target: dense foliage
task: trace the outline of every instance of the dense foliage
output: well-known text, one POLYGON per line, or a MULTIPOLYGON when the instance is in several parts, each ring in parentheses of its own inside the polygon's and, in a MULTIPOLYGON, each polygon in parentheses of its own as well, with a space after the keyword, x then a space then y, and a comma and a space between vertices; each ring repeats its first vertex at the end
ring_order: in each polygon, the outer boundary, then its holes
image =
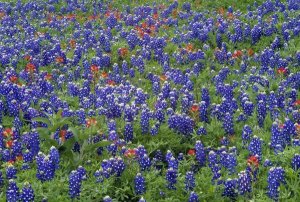
POLYGON ((13 2, 0 2, 0 201, 16 202, 47 201, 148 201, 193 202, 208 201, 299 201, 300 137, 300 0, 242 1, 239 6, 232 1, 162 1, 145 3, 134 1, 88 1, 70 0, 24 1, 18 0, 13 2))

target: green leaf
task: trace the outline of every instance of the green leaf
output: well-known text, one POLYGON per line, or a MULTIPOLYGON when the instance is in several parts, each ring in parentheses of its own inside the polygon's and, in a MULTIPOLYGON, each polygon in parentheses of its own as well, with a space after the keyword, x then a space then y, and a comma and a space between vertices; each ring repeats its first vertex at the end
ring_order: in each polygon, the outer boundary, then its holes
POLYGON ((111 142, 107 141, 100 141, 100 142, 93 144, 89 144, 91 145, 87 146, 86 151, 88 151, 89 152, 94 150, 98 148, 99 147, 103 147, 107 146, 111 144, 111 142))
POLYGON ((48 128, 40 127, 36 128, 37 132, 41 135, 40 136, 42 135, 45 136, 46 135, 50 137, 50 132, 48 128))
POLYGON ((32 119, 34 121, 41 122, 47 124, 48 127, 52 125, 50 121, 48 121, 50 120, 44 117, 37 117, 32 119))
POLYGON ((73 127, 69 127, 68 130, 72 132, 76 141, 79 141, 78 134, 79 136, 79 130, 77 128, 73 127))
POLYGON ((76 141, 74 137, 71 138, 67 140, 66 141, 61 147, 65 147, 66 150, 70 150, 73 149, 74 144, 76 141))

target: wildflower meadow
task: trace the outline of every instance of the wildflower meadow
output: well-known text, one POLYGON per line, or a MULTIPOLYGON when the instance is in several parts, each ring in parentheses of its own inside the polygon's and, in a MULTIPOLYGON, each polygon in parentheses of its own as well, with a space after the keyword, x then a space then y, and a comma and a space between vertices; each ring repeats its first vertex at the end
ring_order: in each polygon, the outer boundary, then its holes
POLYGON ((300 201, 300 0, 156 0, 1 0, 0 5, 0 202, 74 202, 78 201, 95 202, 219 202, 242 201, 259 202, 300 201))

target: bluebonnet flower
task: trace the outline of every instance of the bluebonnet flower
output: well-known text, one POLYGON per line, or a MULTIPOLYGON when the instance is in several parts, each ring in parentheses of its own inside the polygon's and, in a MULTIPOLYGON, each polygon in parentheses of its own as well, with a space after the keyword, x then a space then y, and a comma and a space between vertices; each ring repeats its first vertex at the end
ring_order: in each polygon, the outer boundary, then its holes
POLYGON ((237 175, 239 176, 238 179, 238 187, 239 193, 242 195, 246 195, 244 194, 248 193, 252 192, 252 181, 250 173, 246 171, 242 171, 237 175))
POLYGON ((294 171, 298 171, 300 168, 300 155, 299 154, 295 154, 292 159, 291 165, 294 171))
POLYGON ((230 113, 226 113, 223 121, 223 127, 225 131, 226 134, 230 135, 234 135, 234 124, 232 115, 230 113))
POLYGON ((20 200, 24 202, 33 202, 35 197, 34 191, 31 186, 28 182, 25 182, 20 195, 20 200))
POLYGON ((79 198, 81 190, 81 178, 78 172, 76 171, 72 171, 69 176, 69 192, 70 198, 79 198))
POLYGON ((237 187, 237 180, 235 179, 230 179, 230 178, 224 181, 224 190, 222 195, 228 197, 232 199, 236 198, 238 194, 237 187))
POLYGON ((141 169, 142 171, 149 170, 151 166, 151 162, 149 156, 148 158, 147 154, 143 154, 145 155, 143 156, 139 159, 140 170, 141 169))
POLYGON ((8 185, 6 192, 6 200, 9 202, 15 202, 19 201, 20 197, 19 189, 16 184, 16 182, 12 179, 10 179, 8 185))
POLYGON ((196 159, 200 166, 204 166, 206 162, 206 155, 204 146, 201 141, 196 141, 195 148, 196 159))
POLYGON ((8 165, 8 167, 6 169, 6 175, 7 179, 12 179, 17 178, 16 173, 17 175, 17 169, 12 165, 8 165))
POLYGON ((142 173, 138 173, 135 178, 134 181, 135 189, 135 193, 139 195, 145 193, 146 189, 145 184, 145 178, 140 174, 142 173))
POLYGON ((267 190, 268 189, 267 193, 270 198, 276 201, 278 200, 279 194, 279 187, 281 183, 285 184, 285 172, 283 168, 281 167, 273 167, 269 169, 268 176, 267 180, 268 184, 267 190))
POLYGON ((185 179, 185 187, 186 191, 192 191, 194 189, 195 185, 195 180, 194 173, 190 171, 189 170, 186 174, 185 179))
POLYGON ((253 136, 253 137, 250 142, 248 146, 248 150, 249 150, 251 156, 255 156, 257 155, 260 160, 262 156, 262 139, 258 138, 257 136, 253 136))
POLYGON ((177 170, 172 169, 174 168, 169 168, 167 171, 166 176, 167 184, 167 188, 173 190, 177 189, 176 188, 175 186, 177 182, 177 170))
POLYGON ((190 194, 188 202, 199 202, 200 201, 198 195, 194 192, 192 191, 190 194))

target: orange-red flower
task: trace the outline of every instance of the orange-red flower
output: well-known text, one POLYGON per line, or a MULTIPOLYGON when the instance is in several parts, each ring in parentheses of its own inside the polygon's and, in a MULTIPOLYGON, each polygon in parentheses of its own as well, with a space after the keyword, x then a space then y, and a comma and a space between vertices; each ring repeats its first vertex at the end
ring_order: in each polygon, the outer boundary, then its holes
POLYGON ((94 118, 90 118, 86 120, 86 127, 96 126, 95 125, 97 124, 97 120, 94 118))
POLYGON ((295 106, 300 106, 300 99, 298 100, 297 100, 292 104, 295 106))
POLYGON ((129 50, 125 47, 121 48, 120 47, 119 52, 120 56, 124 58, 126 55, 127 57, 128 51, 129 50))
POLYGON ((67 130, 60 130, 60 133, 59 134, 62 142, 65 142, 66 138, 65 137, 67 133, 67 130))
POLYGON ((172 16, 173 18, 177 18, 178 12, 176 9, 172 11, 172 16))
POLYGON ((298 123, 295 124, 296 130, 296 132, 300 132, 300 124, 298 123))
POLYGON ((6 163, 8 163, 8 165, 12 165, 16 162, 14 160, 10 160, 6 163))
POLYGON ((225 11, 226 10, 222 7, 218 8, 218 13, 222 15, 224 15, 225 11))
POLYGON ((240 50, 235 50, 232 57, 235 58, 240 58, 243 54, 244 53, 240 50))
POLYGON ((57 56, 55 59, 56 62, 59 63, 63 63, 64 62, 64 58, 61 56, 57 56))
POLYGON ((13 140, 8 140, 6 143, 6 148, 11 148, 13 144, 13 140))
POLYGON ((190 112, 198 112, 199 110, 199 106, 197 104, 193 104, 190 110, 192 111, 190 112))
POLYGON ((2 135, 5 137, 9 137, 13 135, 13 132, 11 128, 7 128, 3 131, 2 135))
POLYGON ((31 73, 35 72, 36 68, 34 64, 32 63, 28 63, 25 68, 26 71, 30 73, 31 73))
POLYGON ((232 20, 236 17, 232 14, 234 13, 228 13, 227 18, 230 20, 232 20))
POLYGON ((281 67, 277 69, 277 73, 281 75, 285 74, 286 72, 287 74, 287 69, 283 67, 281 67))
POLYGON ((15 83, 18 81, 18 77, 16 76, 12 76, 8 79, 12 82, 15 83))
POLYGON ((52 74, 48 73, 45 75, 45 79, 48 80, 52 80, 52 74))
POLYGON ((0 12, 0 19, 1 19, 5 16, 5 12, 0 12))
POLYGON ((254 54, 254 53, 253 49, 249 48, 251 49, 248 49, 247 54, 248 52, 248 56, 253 56, 254 54))
POLYGON ((101 77, 103 78, 107 78, 108 77, 108 73, 104 71, 101 73, 101 77))
POLYGON ((75 48, 76 46, 76 40, 75 39, 71 39, 69 43, 71 47, 71 48, 75 48))
POLYGON ((17 161, 22 161, 23 160, 23 156, 22 155, 18 155, 16 158, 17 161))
POLYGON ((109 17, 110 15, 110 11, 108 10, 105 14, 106 17, 109 17))
POLYGON ((66 19, 71 20, 75 18, 77 16, 74 14, 69 14, 65 16, 66 19))
POLYGON ((136 150, 134 149, 127 149, 124 154, 125 157, 130 158, 134 158, 136 155, 136 150))
POLYGON ((188 155, 191 156, 195 156, 195 152, 196 154, 195 149, 189 149, 188 151, 188 155))
POLYGON ((92 65, 90 68, 93 74, 97 73, 99 71, 99 67, 96 65, 92 65))
POLYGON ((194 47, 193 48, 193 44, 187 44, 185 48, 186 50, 190 52, 193 51, 194 47))
POLYGON ((26 61, 31 61, 32 57, 29 55, 25 55, 24 58, 26 61))
POLYGON ((161 81, 166 81, 167 80, 167 76, 165 75, 161 75, 160 78, 161 81))
POLYGON ((250 165, 254 165, 256 167, 260 166, 259 165, 259 161, 257 157, 255 156, 250 156, 247 161, 247 163, 250 167, 250 165))
POLYGON ((107 83, 108 85, 113 86, 116 84, 115 81, 111 80, 108 80, 107 83))

